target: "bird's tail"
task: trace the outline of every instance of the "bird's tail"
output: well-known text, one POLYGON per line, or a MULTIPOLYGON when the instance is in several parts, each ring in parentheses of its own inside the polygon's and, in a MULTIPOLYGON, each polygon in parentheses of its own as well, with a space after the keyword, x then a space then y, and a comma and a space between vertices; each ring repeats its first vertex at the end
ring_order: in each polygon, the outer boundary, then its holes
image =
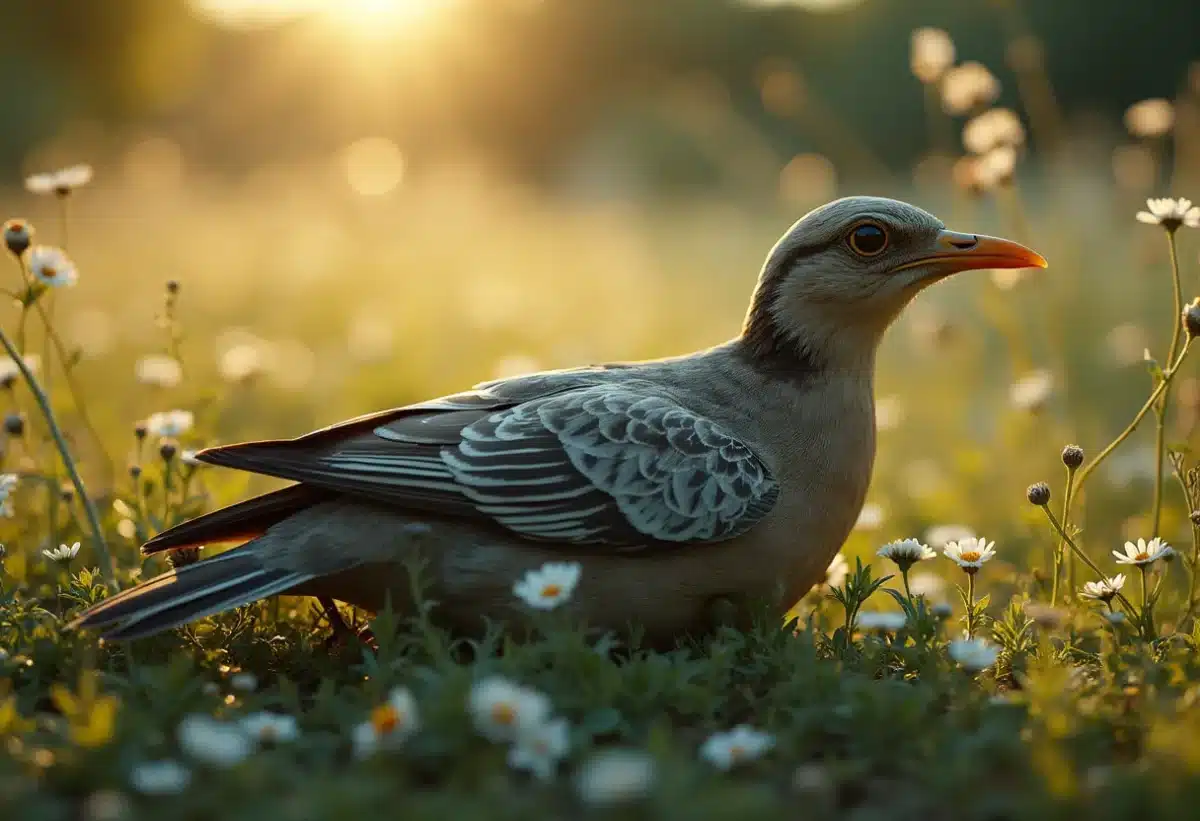
POLYGON ((74 620, 68 627, 101 629, 102 638, 114 640, 135 639, 177 627, 192 621, 284 592, 312 578, 312 574, 265 568, 255 554, 253 541, 213 557, 165 573, 113 596, 91 607, 74 620))

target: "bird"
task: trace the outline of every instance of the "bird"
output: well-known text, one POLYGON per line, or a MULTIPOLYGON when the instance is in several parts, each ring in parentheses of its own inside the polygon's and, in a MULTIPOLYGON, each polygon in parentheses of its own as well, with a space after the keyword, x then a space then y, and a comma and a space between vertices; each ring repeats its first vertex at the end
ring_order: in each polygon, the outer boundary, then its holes
POLYGON ((340 601, 374 613, 389 607, 411 613, 423 600, 448 628, 468 634, 492 623, 527 623, 532 609, 514 593, 514 584, 549 562, 578 565, 578 584, 560 609, 592 629, 638 632, 647 643, 667 643, 711 629, 714 606, 731 604, 738 615, 757 601, 782 615, 817 583, 851 531, 867 495, 876 449, 873 385, 877 350, 886 330, 919 291, 959 271, 1047 266, 1045 258, 1013 240, 947 230, 943 222, 918 206, 883 197, 853 196, 827 203, 802 216, 771 248, 760 270, 740 334, 708 349, 672 357, 547 371, 484 382, 462 392, 358 417, 290 439, 259 440, 208 448, 195 455, 200 462, 268 476, 294 483, 176 525, 144 543, 146 556, 228 541, 241 544, 194 563, 183 565, 94 604, 71 623, 110 640, 133 640, 276 595, 311 596, 330 606, 340 601))

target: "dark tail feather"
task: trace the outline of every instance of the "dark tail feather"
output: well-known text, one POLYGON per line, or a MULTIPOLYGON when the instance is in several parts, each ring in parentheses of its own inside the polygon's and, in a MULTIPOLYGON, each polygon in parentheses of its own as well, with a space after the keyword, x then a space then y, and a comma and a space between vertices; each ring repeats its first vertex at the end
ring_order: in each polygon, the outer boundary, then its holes
POLYGON ((294 485, 225 507, 180 524, 157 535, 142 546, 143 554, 150 555, 163 551, 209 543, 252 539, 262 534, 270 527, 286 518, 329 497, 330 492, 304 485, 294 485))
POLYGON ((311 574, 264 568, 247 544, 192 565, 170 571, 111 597, 88 609, 69 625, 70 629, 99 628, 106 639, 133 639, 170 629, 192 621, 284 592, 312 578, 311 574))

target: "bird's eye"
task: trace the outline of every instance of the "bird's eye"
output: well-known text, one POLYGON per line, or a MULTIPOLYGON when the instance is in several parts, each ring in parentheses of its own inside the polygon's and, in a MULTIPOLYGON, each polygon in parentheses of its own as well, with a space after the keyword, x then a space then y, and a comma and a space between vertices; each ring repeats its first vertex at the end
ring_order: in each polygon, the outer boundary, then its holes
POLYGON ((847 243, 852 250, 861 256, 874 256, 884 251, 888 244, 888 234, 882 226, 872 222, 858 224, 847 235, 847 243))

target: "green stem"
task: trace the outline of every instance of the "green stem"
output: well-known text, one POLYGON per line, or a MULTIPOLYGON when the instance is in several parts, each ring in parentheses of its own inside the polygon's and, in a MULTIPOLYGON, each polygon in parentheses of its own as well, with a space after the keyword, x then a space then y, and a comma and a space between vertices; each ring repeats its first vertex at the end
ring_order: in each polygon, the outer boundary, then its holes
POLYGON ((975 603, 975 572, 968 572, 968 601, 967 624, 967 640, 974 639, 975 603))
MULTIPOLYGON (((1060 572, 1064 558, 1067 552, 1064 540, 1060 536, 1054 554, 1051 607, 1057 606, 1058 593, 1059 589, 1060 572)), ((1075 469, 1068 466, 1062 513, 1063 530, 1067 529, 1069 525, 1070 508, 1074 489, 1075 469)), ((1069 572, 1068 577, 1068 588, 1074 584, 1074 572, 1069 572)))
POLYGON ((93 542, 103 573, 111 589, 116 589, 115 571, 111 556, 105 543, 98 513, 86 490, 61 430, 58 425, 48 399, 35 377, 6 333, 0 328, 0 343, 21 372, 45 419, 52 437, 78 496, 84 508, 92 534, 93 542))
POLYGON ((905 567, 901 571, 906 596, 911 604, 913 600, 909 582, 909 568, 905 567))
MULTIPOLYGON (((1107 579, 1106 575, 1074 541, 1067 533, 1048 506, 1041 506, 1043 511, 1052 525, 1073 552, 1091 569, 1095 572, 1100 580, 1107 579)), ((1134 607, 1122 593, 1118 591, 1116 595, 1131 613, 1136 611, 1134 607)))
MULTIPOLYGON (((1161 513, 1163 494, 1163 464, 1165 448, 1166 421, 1169 409, 1170 387, 1170 380, 1164 375, 1165 386, 1156 413, 1155 464, 1154 491, 1152 507, 1152 537, 1157 537, 1160 532, 1161 513)), ((1175 235, 1170 229, 1167 233, 1172 272, 1174 308, 1173 321, 1173 332, 1167 362, 1174 361, 1180 342, 1183 324, 1182 319, 1183 304, 1182 299, 1182 288, 1175 235)))

